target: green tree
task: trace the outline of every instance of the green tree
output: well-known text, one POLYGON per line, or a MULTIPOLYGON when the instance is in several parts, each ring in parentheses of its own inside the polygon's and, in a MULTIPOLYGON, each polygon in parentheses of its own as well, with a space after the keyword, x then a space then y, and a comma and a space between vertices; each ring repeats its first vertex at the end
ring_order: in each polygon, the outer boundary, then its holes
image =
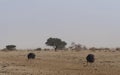
POLYGON ((49 46, 52 46, 55 50, 56 52, 57 49, 61 49, 66 48, 64 47, 68 44, 66 42, 61 40, 62 39, 56 38, 50 38, 52 37, 48 38, 46 43, 45 44, 49 46))
POLYGON ((16 45, 8 45, 7 44, 6 49, 11 50, 16 50, 16 45))

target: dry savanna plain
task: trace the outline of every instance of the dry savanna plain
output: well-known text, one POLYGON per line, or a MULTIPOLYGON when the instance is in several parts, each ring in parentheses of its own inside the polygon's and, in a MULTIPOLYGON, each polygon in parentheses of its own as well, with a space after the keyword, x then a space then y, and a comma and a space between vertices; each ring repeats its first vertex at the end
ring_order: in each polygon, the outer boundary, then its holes
POLYGON ((50 51, 24 51, 20 50, 18 51, 0 51, 0 75, 120 75, 120 52, 118 51, 92 51, 88 50, 82 51, 56 51, 58 52, 50 51), (90 64, 90 62, 87 66, 86 61, 86 56, 91 53, 94 54, 96 59, 94 63, 90 64), (32 52, 36 54, 36 59, 30 60, 27 59, 27 54, 29 53, 32 52))

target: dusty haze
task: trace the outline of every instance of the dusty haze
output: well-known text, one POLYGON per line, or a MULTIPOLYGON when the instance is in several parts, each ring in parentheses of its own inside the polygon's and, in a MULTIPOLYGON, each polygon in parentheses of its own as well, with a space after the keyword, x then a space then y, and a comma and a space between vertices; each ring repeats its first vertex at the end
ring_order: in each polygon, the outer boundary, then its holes
POLYGON ((120 34, 119 36, 120 28, 120 21, 119 23, 120 17, 120 5, 120 1, 118 0, 112 1, 114 0, 102 0, 98 1, 94 0, 83 0, 62 0, 58 1, 54 0, 44 0, 46 1, 37 0, 33 1, 33 0, 6 0, 0 0, 0 48, 4 48, 6 44, 13 44, 17 45, 17 48, 29 48, 46 47, 45 42, 47 38, 52 37, 57 37, 62 39, 68 42, 68 46, 71 42, 81 43, 88 46, 93 47, 91 46, 104 47, 118 47, 120 43, 120 34))

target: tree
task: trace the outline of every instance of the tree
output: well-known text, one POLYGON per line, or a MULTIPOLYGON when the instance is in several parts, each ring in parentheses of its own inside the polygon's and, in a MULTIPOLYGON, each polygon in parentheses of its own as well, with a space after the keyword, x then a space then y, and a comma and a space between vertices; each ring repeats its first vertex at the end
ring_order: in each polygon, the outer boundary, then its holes
POLYGON ((74 42, 72 42, 70 48, 73 50, 79 51, 82 50, 86 50, 87 49, 86 46, 81 45, 83 44, 77 44, 74 42))
POLYGON ((58 49, 62 49, 66 47, 65 46, 68 44, 66 42, 61 40, 62 39, 56 38, 50 38, 52 37, 48 38, 46 43, 45 44, 49 46, 54 46, 52 47, 56 50, 55 51, 58 49))
POLYGON ((11 50, 16 50, 16 46, 14 45, 8 45, 7 44, 6 49, 11 50))
POLYGON ((88 50, 86 46, 83 46, 83 50, 88 50))

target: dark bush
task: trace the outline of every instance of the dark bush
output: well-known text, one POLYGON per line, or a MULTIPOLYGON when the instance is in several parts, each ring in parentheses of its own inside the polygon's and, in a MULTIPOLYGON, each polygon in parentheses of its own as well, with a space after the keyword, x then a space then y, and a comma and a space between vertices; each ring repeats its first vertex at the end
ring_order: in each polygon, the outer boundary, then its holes
POLYGON ((37 56, 33 53, 29 53, 27 56, 28 59, 35 59, 35 56, 37 56))
POLYGON ((116 48, 116 51, 120 51, 120 48, 116 48))
POLYGON ((41 51, 42 49, 41 48, 37 48, 37 49, 34 50, 36 51, 41 51))
POLYGON ((86 56, 87 63, 90 62, 88 63, 92 63, 96 60, 95 59, 93 54, 88 54, 87 58, 86 56))

